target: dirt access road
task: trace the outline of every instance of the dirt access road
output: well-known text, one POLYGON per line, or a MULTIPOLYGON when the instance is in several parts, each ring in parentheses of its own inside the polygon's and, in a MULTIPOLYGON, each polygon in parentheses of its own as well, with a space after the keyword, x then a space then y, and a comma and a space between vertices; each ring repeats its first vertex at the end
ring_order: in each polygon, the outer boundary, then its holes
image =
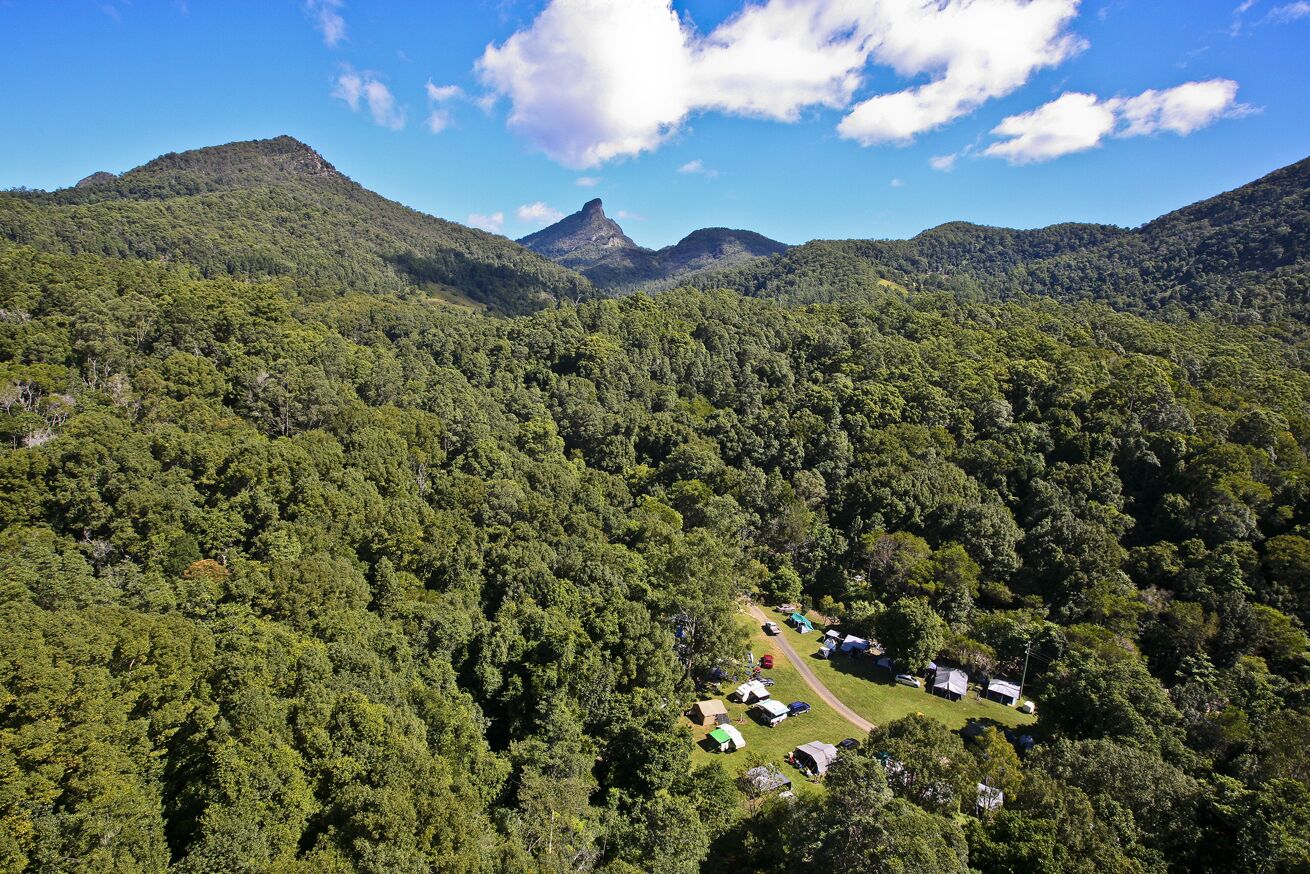
MULTIPOLYGON (((820 699, 846 720, 866 734, 874 728, 874 724, 860 716, 833 694, 819 679, 805 662, 795 651, 783 635, 769 637, 771 642, 777 645, 790 660, 806 683, 820 699)), ((758 605, 752 604, 748 608, 750 613, 762 625, 767 622, 774 621, 765 614, 758 605)))

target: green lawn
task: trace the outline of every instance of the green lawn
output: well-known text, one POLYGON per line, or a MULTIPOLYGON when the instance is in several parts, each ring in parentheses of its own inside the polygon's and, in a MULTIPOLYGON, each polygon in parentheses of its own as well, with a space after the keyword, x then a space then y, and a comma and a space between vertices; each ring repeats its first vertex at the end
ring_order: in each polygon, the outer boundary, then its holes
POLYGON ((692 725, 693 743, 692 766, 699 766, 715 758, 720 758, 734 775, 750 766, 764 762, 774 763, 793 781, 795 790, 799 792, 818 787, 807 783, 799 772, 783 761, 788 753, 801 744, 816 740, 834 744, 847 737, 863 738, 857 729, 816 698, 780 650, 747 615, 742 615, 738 620, 751 627, 751 648, 757 659, 766 652, 774 654, 775 668, 764 672, 776 682, 770 689, 773 697, 785 704, 800 700, 812 704, 811 712, 797 717, 789 717, 773 728, 763 726, 747 714, 748 707, 728 700, 725 695, 735 689, 737 683, 725 682, 722 695, 713 696, 724 702, 735 725, 748 743, 745 750, 724 754, 707 751, 701 742, 712 728, 692 725))
MULTIPOLYGON (((815 696, 777 645, 748 614, 737 617, 749 631, 751 649, 757 659, 765 653, 774 654, 774 668, 764 672, 776 681, 770 690, 774 698, 786 704, 800 699, 813 705, 810 713, 784 720, 775 728, 767 728, 747 715, 748 707, 728 700, 726 696, 741 681, 724 683, 718 699, 724 701, 733 722, 748 743, 745 750, 724 754, 709 751, 703 743, 712 726, 691 725, 693 740, 692 765, 698 766, 719 757, 734 775, 764 761, 778 765, 798 792, 819 791, 818 784, 807 782, 798 771, 785 763, 786 754, 801 744, 817 740, 835 744, 847 736, 863 740, 863 734, 815 696)), ((790 644, 826 686, 849 707, 879 726, 909 714, 922 713, 937 719, 952 728, 962 728, 970 718, 988 720, 1008 727, 1033 723, 1035 718, 998 703, 980 699, 972 687, 967 698, 956 703, 892 682, 889 674, 875 667, 873 658, 839 655, 829 660, 813 658, 823 629, 802 636, 781 621, 782 617, 767 608, 765 614, 776 618, 790 644)))
POLYGON ((921 713, 937 719, 952 728, 962 728, 969 719, 990 720, 1006 727, 1032 724, 1036 717, 1020 713, 1017 709, 981 698, 972 685, 966 698, 955 703, 927 692, 895 684, 890 674, 876 667, 872 657, 837 654, 827 660, 813 657, 822 639, 823 626, 816 620, 814 632, 802 635, 783 622, 781 615, 765 607, 766 614, 776 619, 788 641, 800 657, 806 658, 811 669, 828 688, 850 708, 878 726, 910 714, 921 713))

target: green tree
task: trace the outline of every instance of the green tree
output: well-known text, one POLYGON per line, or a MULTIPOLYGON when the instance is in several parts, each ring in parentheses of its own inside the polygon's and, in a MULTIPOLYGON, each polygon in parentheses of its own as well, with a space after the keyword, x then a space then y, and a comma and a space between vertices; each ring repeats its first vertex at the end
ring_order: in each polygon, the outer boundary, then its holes
POLYGON ((915 671, 933 659, 940 651, 945 639, 945 624, 925 600, 916 598, 902 598, 880 614, 875 622, 878 639, 890 656, 910 670, 915 671))

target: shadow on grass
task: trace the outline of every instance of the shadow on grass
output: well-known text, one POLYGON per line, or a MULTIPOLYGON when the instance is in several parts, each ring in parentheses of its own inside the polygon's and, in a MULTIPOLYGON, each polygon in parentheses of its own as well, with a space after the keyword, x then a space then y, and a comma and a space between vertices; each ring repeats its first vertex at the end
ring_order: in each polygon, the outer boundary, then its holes
POLYGON ((710 738, 706 736, 696 743, 705 752, 710 753, 714 753, 718 752, 718 744, 716 743, 710 738))
POLYGON ((870 682, 885 686, 895 686, 894 674, 876 665, 876 658, 865 655, 836 654, 828 659, 835 672, 851 675, 870 682))

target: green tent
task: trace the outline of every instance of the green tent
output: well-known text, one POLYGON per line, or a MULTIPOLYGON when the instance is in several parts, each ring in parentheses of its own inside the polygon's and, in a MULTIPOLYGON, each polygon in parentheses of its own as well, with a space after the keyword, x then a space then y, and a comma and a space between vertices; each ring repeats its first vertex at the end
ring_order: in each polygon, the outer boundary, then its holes
POLYGON ((723 725, 710 732, 708 736, 717 746, 720 751, 724 752, 730 749, 737 750, 743 749, 746 745, 743 735, 732 725, 723 725))
POLYGON ((795 626, 800 627, 802 626, 808 630, 813 630, 813 625, 809 619, 800 613, 795 612, 790 615, 790 620, 795 626))

